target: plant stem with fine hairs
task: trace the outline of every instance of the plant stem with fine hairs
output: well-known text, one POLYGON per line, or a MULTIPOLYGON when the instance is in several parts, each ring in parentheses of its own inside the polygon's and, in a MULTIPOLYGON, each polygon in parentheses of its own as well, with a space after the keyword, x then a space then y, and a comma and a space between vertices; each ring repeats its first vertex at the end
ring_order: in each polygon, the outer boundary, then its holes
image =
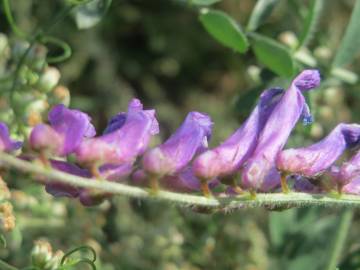
POLYGON ((159 200, 173 203, 182 206, 195 206, 208 208, 225 212, 245 208, 266 207, 274 209, 278 207, 324 206, 335 207, 341 206, 360 207, 360 196, 343 194, 339 198, 338 194, 311 194, 295 192, 283 193, 258 193, 255 199, 248 194, 225 197, 208 197, 159 190, 155 195, 149 190, 124 184, 107 181, 101 181, 77 176, 46 167, 27 161, 25 161, 2 152, 0 155, 0 165, 7 167, 17 169, 21 171, 45 177, 50 181, 55 181, 74 186, 86 188, 95 189, 116 195, 123 195, 135 198, 159 200))

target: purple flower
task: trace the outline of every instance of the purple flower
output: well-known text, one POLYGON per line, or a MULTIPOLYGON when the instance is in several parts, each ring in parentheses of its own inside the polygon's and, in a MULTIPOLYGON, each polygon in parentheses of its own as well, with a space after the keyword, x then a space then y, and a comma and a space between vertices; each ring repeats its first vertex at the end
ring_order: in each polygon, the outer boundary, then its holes
POLYGON ((101 177, 107 180, 117 182, 125 180, 131 173, 133 169, 133 167, 131 163, 124 163, 126 164, 118 165, 106 164, 100 167, 99 170, 101 177))
MULTIPOLYGON (((348 161, 343 163, 340 167, 336 166, 332 166, 329 173, 330 173, 334 182, 337 186, 339 191, 344 187, 344 189, 346 185, 351 183, 357 179, 360 178, 360 151, 359 151, 348 161)), ((353 184, 349 186, 353 187, 355 185, 353 184)))
POLYGON ((84 137, 91 137, 95 135, 95 130, 93 126, 90 122, 90 117, 86 114, 78 110, 72 110, 65 107, 65 106, 61 104, 55 106, 49 113, 48 118, 51 125, 38 124, 40 125, 35 126, 30 135, 30 144, 32 148, 38 151, 45 150, 59 156, 65 156, 73 152, 80 144, 84 137))
POLYGON ((355 177, 348 183, 342 187, 342 192, 351 194, 360 195, 360 175, 357 175, 357 177, 355 177))
MULTIPOLYGON (((80 194, 82 188, 72 186, 64 183, 58 182, 56 180, 46 181, 45 187, 46 191, 52 195, 56 197, 64 197, 77 198, 80 194)), ((87 178, 90 178, 91 176, 90 172, 75 165, 67 162, 55 160, 50 160, 51 167, 66 173, 87 178)))
POLYGON ((322 140, 310 146, 294 149, 287 149, 278 154, 277 161, 277 168, 284 172, 298 174, 308 177, 314 177, 322 173, 330 167, 343 153, 347 148, 351 147, 360 142, 360 125, 354 124, 343 124, 343 123, 336 126, 330 134, 322 140))
POLYGON ((112 119, 104 135, 94 138, 83 140, 75 152, 76 157, 79 162, 86 165, 95 164, 101 165, 106 164, 120 165, 129 163, 132 164, 138 155, 140 155, 145 151, 152 136, 158 133, 159 129, 154 110, 143 110, 143 107, 141 103, 138 99, 133 99, 129 104, 128 110, 127 114, 121 113, 112 119))
POLYGON ((10 138, 10 136, 8 128, 6 124, 2 122, 0 122, 0 151, 9 152, 11 152, 21 148, 22 146, 22 142, 18 141, 15 141, 10 138))
POLYGON ((283 89, 275 88, 264 91, 261 96, 258 104, 254 109, 247 121, 233 134, 219 146, 211 150, 209 150, 201 154, 194 160, 193 169, 196 176, 202 179, 212 179, 216 177, 223 177, 231 175, 237 172, 247 159, 252 153, 256 146, 259 133, 262 129, 269 115, 277 103, 283 92, 283 89))
POLYGON ((305 70, 294 79, 290 87, 281 98, 270 115, 259 137, 257 145, 250 159, 246 163, 242 175, 243 186, 252 190, 260 190, 264 183, 268 174, 275 168, 275 161, 278 154, 284 146, 291 132, 301 115, 308 112, 308 108, 305 104, 305 99, 301 92, 317 87, 320 82, 320 76, 318 71, 314 70, 305 70))
POLYGON ((293 176, 295 181, 294 184, 294 190, 298 192, 313 193, 321 193, 322 191, 322 189, 320 187, 316 186, 312 183, 305 177, 299 175, 295 175, 293 176))
MULTIPOLYGON (((189 193, 193 192, 200 191, 201 187, 200 180, 194 175, 190 166, 186 166, 182 171, 172 175, 166 175, 160 179, 161 186, 166 189, 177 192, 184 192, 189 193)), ((133 173, 131 180, 134 185, 141 186, 149 186, 150 182, 149 177, 144 170, 140 169, 133 173)), ((219 180, 213 179, 215 180, 210 181, 209 185, 210 189, 214 188, 219 184, 219 180)))
MULTIPOLYGON (((91 190, 84 188, 76 187, 63 183, 59 182, 55 180, 45 182, 45 189, 47 192, 55 197, 59 197, 78 198, 84 206, 90 206, 98 204, 111 195, 101 191, 97 191, 91 190)), ((100 173, 103 178, 110 181, 117 181, 122 180, 130 175, 132 168, 129 164, 119 166, 105 165, 100 168, 100 173)), ((82 177, 87 178, 91 181, 95 181, 95 179, 91 178, 92 176, 89 170, 81 168, 73 164, 64 161, 54 160, 50 160, 50 164, 52 168, 59 170, 63 172, 82 177)))
POLYGON ((210 117, 204 114, 197 112, 190 112, 183 123, 173 135, 165 142, 159 146, 146 152, 143 158, 142 163, 143 167, 147 173, 158 176, 170 175, 180 171, 191 161, 196 154, 205 150, 208 145, 208 140, 211 134, 212 123, 210 117))

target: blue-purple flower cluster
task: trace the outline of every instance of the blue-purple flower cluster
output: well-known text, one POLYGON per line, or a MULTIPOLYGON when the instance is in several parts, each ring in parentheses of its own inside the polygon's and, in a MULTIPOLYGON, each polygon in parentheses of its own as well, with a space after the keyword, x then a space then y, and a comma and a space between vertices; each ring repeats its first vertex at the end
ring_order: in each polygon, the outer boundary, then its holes
MULTIPOLYGON (((208 115, 198 112, 190 112, 180 127, 163 143, 149 150, 149 144, 152 137, 160 132, 154 110, 145 110, 138 98, 130 101, 127 112, 120 113, 111 119, 103 134, 97 136, 89 116, 83 112, 69 109, 62 105, 55 106, 49 113, 49 125, 41 124, 34 127, 29 139, 31 148, 40 153, 42 157, 52 157, 48 164, 56 169, 94 181, 101 179, 111 181, 128 181, 134 185, 151 186, 155 192, 159 185, 166 189, 181 192, 193 192, 202 191, 207 197, 212 193, 211 189, 221 184, 229 185, 228 193, 240 193, 246 190, 254 194, 258 192, 273 192, 282 187, 286 192, 288 179, 295 179, 294 189, 306 192, 325 192, 331 189, 360 195, 360 151, 349 160, 339 165, 334 165, 344 151, 360 145, 360 125, 341 123, 324 139, 310 146, 294 149, 283 149, 296 123, 301 119, 306 123, 311 122, 311 114, 302 93, 320 86, 320 73, 316 70, 304 70, 292 82, 288 89, 271 88, 262 93, 257 104, 244 124, 221 144, 213 149, 208 148, 213 123, 208 115), (329 180, 326 187, 316 184, 322 176, 329 180), (68 163, 65 158, 72 154, 76 159, 76 163, 68 163)), ((45 190, 55 196, 65 196, 79 199, 85 205, 93 205, 110 195, 82 188, 73 187, 54 181, 47 181, 45 190)), ((0 146, 2 151, 10 152, 21 147, 21 143, 10 140, 7 126, 0 124, 0 146)))

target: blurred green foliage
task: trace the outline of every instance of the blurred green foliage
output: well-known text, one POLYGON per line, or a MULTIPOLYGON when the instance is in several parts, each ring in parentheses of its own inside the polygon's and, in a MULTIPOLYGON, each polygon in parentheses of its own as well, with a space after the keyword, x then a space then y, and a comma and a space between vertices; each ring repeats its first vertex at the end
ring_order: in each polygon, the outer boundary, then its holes
MULTIPOLYGON (((90 112, 98 129, 102 130, 110 116, 124 109, 129 99, 137 95, 147 106, 156 108, 161 127, 161 137, 166 138, 178 125, 189 110, 209 112, 215 124, 211 145, 215 145, 228 136, 246 117, 262 89, 274 86, 286 86, 294 72, 306 67, 316 67, 322 71, 324 82, 319 90, 308 95, 315 121, 311 127, 297 126, 289 142, 289 147, 308 144, 323 137, 337 122, 360 121, 359 85, 358 76, 360 70, 359 57, 360 1, 280 0, 276 1, 200 0, 166 0, 146 1, 134 0, 102 1, 98 0, 77 8, 53 29, 52 35, 71 45, 73 53, 71 58, 56 65, 62 78, 42 93, 41 77, 45 74, 42 61, 39 68, 31 57, 22 70, 18 103, 28 97, 42 118, 48 108, 37 100, 47 101, 50 105, 59 101, 59 86, 64 99, 64 85, 70 89, 72 106, 90 112)), ((98 253, 97 268, 107 270, 130 269, 161 269, 165 270, 226 269, 252 270, 275 269, 326 269, 342 209, 292 209, 275 212, 264 209, 241 210, 230 214, 208 214, 192 209, 180 209, 173 206, 118 197, 97 207, 85 208, 76 202, 65 199, 55 199, 43 192, 43 187, 34 185, 22 176, 12 173, 5 178, 12 193, 12 202, 16 218, 16 228, 10 233, 6 233, 7 247, 0 247, 0 258, 14 265, 23 266, 31 264, 30 255, 35 240, 42 239, 47 241, 56 249, 64 251, 83 245, 90 245, 98 253)), ((32 33, 36 28, 45 26, 62 7, 64 1, 19 0, 10 2, 17 26, 25 33, 32 33)), ((16 48, 23 46, 23 40, 15 35, 4 16, 4 10, 0 10, 0 32, 7 34, 0 37, 0 81, 16 64, 16 48)), ((357 229, 360 219, 356 212, 338 269, 351 270, 360 269, 360 236, 357 229)), ((62 55, 62 48, 51 45, 37 48, 34 59, 44 59, 47 50, 50 56, 62 55)), ((0 110, 5 112, 8 82, 0 83, 0 110)), ((2 113, 0 118, 12 124, 13 116, 2 113)), ((30 112, 23 110, 29 125, 35 124, 28 119, 30 112)))

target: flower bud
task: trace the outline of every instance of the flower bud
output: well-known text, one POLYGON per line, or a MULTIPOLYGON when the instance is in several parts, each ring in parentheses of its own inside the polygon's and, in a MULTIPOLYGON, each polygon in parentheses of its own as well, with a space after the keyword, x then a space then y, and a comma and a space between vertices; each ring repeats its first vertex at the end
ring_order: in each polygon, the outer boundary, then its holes
POLYGON ((54 67, 47 67, 43 73, 40 77, 37 85, 40 91, 47 93, 54 89, 54 88, 59 82, 61 75, 58 69, 54 67))
POLYGON ((52 248, 49 242, 43 240, 39 240, 35 242, 35 243, 31 253, 32 265, 41 269, 45 269, 46 264, 51 260, 53 255, 52 252, 52 248))
POLYGON ((12 230, 15 226, 15 216, 14 216, 12 204, 8 203, 10 202, 5 202, 0 204, 0 229, 5 231, 7 232, 12 230))

